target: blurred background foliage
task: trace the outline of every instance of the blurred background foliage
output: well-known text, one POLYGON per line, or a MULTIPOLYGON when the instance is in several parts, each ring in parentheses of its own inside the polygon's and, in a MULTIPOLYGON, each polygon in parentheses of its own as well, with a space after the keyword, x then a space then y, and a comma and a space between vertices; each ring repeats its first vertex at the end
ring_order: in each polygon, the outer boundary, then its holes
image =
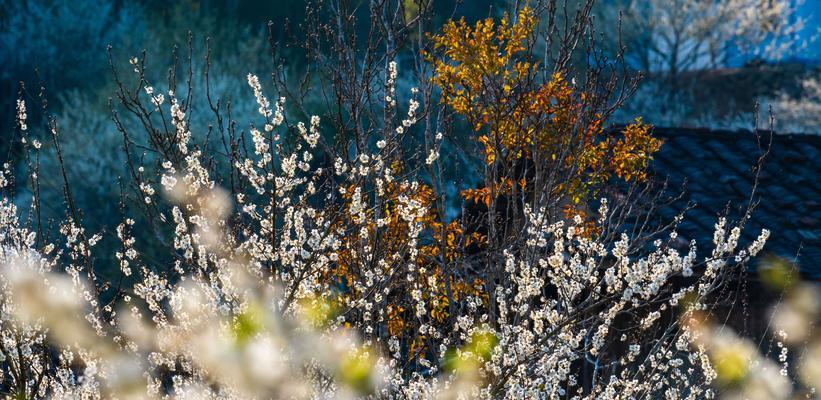
MULTIPOLYGON (((67 117, 79 113, 102 116, 113 88, 106 46, 112 43, 115 62, 124 66, 127 59, 148 48, 148 70, 160 81, 168 67, 173 46, 185 47, 189 31, 194 33, 195 58, 201 61, 206 38, 210 38, 214 65, 213 82, 218 91, 225 89, 224 98, 239 101, 231 95, 245 92, 236 83, 252 70, 263 76, 271 67, 266 24, 271 21, 276 41, 299 39, 305 35, 306 0, 187 0, 172 2, 157 0, 126 1, 122 0, 0 0, 0 132, 7 136, 12 125, 14 104, 20 81, 25 81, 33 94, 41 84, 49 93, 51 111, 67 117)), ((656 125, 679 126, 739 127, 749 125, 754 102, 775 103, 813 94, 806 82, 820 76, 818 44, 815 40, 821 18, 814 17, 821 9, 820 2, 795 0, 796 10, 778 27, 790 41, 788 48, 776 55, 758 51, 742 51, 741 28, 731 21, 733 16, 706 29, 710 34, 698 40, 721 43, 722 53, 718 60, 696 62, 669 68, 673 53, 661 47, 662 57, 651 53, 665 33, 659 21, 690 26, 692 22, 669 10, 686 9, 691 0, 656 0, 650 1, 614 0, 598 2, 595 12, 601 45, 613 52, 621 46, 626 46, 625 61, 632 72, 641 72, 646 76, 639 92, 614 122, 629 122, 638 114, 656 125), (725 36, 717 36, 711 32, 726 31, 725 36), (723 48, 731 42, 737 50, 723 48)), ((469 22, 490 16, 499 16, 513 5, 513 0, 438 0, 432 2, 435 28, 451 17, 463 17, 469 22)), ((289 68, 299 70, 305 61, 299 48, 283 46, 277 50, 289 68)), ((784 127, 792 131, 810 131, 820 128, 815 124, 784 127)), ((10 140, 4 140, 0 146, 0 161, 8 158, 10 140)), ((362 23, 358 37, 366 37, 368 24, 362 23)), ((407 0, 407 12, 413 13, 415 1, 407 0)), ((37 119, 37 107, 30 107, 29 114, 37 119)), ((569 0, 566 6, 572 10, 577 0, 569 0)), ((677 60, 681 65, 686 54, 682 51, 677 60)), ((688 39, 700 34, 690 30, 688 39)), ((694 11, 689 17, 705 17, 694 11)), ((92 123, 93 129, 104 128, 92 123)), ((587 60, 578 59, 580 66, 587 60)))

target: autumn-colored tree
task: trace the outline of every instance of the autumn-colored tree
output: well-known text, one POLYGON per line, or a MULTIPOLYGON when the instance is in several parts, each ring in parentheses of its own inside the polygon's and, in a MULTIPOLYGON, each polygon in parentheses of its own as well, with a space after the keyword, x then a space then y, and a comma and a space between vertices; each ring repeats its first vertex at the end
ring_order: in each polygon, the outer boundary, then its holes
POLYGON ((433 80, 442 92, 442 101, 456 113, 464 117, 475 131, 489 169, 484 188, 464 190, 465 197, 490 206, 493 198, 510 193, 514 186, 526 192, 529 179, 540 179, 544 172, 522 173, 521 168, 557 169, 565 173, 565 181, 555 186, 549 195, 569 198, 574 206, 589 200, 612 176, 628 182, 645 180, 647 163, 661 146, 661 141, 651 136, 649 127, 640 120, 624 128, 619 138, 604 130, 605 117, 591 109, 590 104, 598 95, 576 87, 575 81, 568 82, 566 70, 545 73, 544 66, 532 60, 531 52, 537 21, 531 9, 526 7, 519 11, 514 21, 507 14, 497 24, 491 17, 470 26, 463 20, 447 22, 441 33, 431 36, 437 53, 428 57, 435 66, 433 80))

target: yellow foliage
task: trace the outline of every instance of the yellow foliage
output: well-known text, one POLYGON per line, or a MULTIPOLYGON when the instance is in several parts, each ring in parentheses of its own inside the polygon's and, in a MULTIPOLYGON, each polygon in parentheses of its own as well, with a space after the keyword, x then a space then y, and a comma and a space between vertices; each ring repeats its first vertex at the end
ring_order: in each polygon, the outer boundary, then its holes
MULTIPOLYGON (((527 51, 537 21, 531 9, 526 7, 518 12, 515 22, 506 15, 498 24, 491 19, 482 20, 471 26, 460 20, 447 23, 440 34, 431 37, 438 56, 427 55, 434 66, 433 82, 442 90, 442 101, 456 113, 465 117, 470 126, 479 133, 476 138, 480 144, 487 165, 493 167, 500 162, 511 163, 523 158, 546 160, 560 163, 569 170, 578 171, 559 187, 560 195, 568 197, 573 203, 581 204, 594 195, 596 187, 615 177, 628 182, 645 180, 648 162, 662 144, 650 134, 650 126, 638 120, 624 129, 620 138, 610 137, 603 129, 604 121, 600 115, 586 115, 587 94, 579 91, 562 73, 554 73, 546 83, 536 83, 537 64, 529 61, 527 51), (568 154, 561 160, 556 154, 568 154)), ((489 206, 492 198, 510 192, 514 182, 501 181, 494 187, 464 190, 461 194, 467 199, 489 206)), ((517 177, 521 189, 528 187, 525 177, 517 177)))

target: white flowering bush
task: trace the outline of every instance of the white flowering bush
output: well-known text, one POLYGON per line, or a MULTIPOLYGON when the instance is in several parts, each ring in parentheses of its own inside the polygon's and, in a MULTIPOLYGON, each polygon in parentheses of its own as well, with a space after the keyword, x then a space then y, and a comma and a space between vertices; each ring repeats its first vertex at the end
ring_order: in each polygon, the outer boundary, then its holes
MULTIPOLYGON (((141 58, 130 59, 137 82, 130 86, 118 75, 117 102, 142 123, 142 141, 115 110, 112 119, 123 138, 122 220, 111 222, 111 231, 87 231, 64 172, 65 219, 48 223, 40 218, 38 163, 42 142, 48 140, 62 166, 60 127, 52 118, 44 129, 27 126, 26 101, 18 102, 18 132, 25 146, 26 175, 33 199, 22 209, 14 202, 14 175, 8 165, 0 179, 0 393, 17 398, 645 398, 710 398, 720 395, 788 397, 792 382, 747 342, 708 323, 719 291, 762 250, 770 232, 765 230, 752 243, 740 243, 744 222, 718 217, 710 250, 700 252, 695 241, 680 249, 676 229, 682 218, 646 232, 650 213, 633 213, 642 201, 642 157, 624 149, 613 156, 619 169, 605 176, 573 167, 598 165, 574 137, 594 138, 585 119, 611 107, 587 82, 575 89, 557 77, 543 89, 560 87, 561 99, 583 90, 578 108, 527 114, 540 120, 519 127, 547 129, 566 140, 549 147, 514 152, 514 144, 493 144, 494 124, 483 137, 485 187, 470 192, 476 206, 448 222, 440 150, 453 128, 444 116, 451 106, 436 100, 429 75, 405 95, 394 86, 404 71, 399 60, 365 56, 364 81, 344 66, 326 71, 331 81, 328 109, 291 120, 288 97, 295 98, 294 115, 309 111, 274 75, 278 96, 270 97, 267 83, 251 72, 246 76, 248 96, 255 99, 258 113, 235 117, 224 105, 208 101, 215 123, 203 131, 192 129, 192 96, 211 94, 171 77, 163 91, 146 78, 141 58), (101 265, 100 241, 117 240, 116 265, 101 265), (421 149, 407 150, 414 134, 423 137, 421 149), (493 189, 500 176, 511 182, 507 190, 493 189), (600 193, 614 193, 615 200, 592 199, 600 193), (759 385, 746 392, 736 390, 745 382, 759 385)), ((624 141, 595 141, 600 158, 608 146, 645 149, 628 138, 647 139, 648 131, 637 125, 624 131, 624 141)), ((816 364, 802 369, 807 388, 817 383, 816 364)), ((344 29, 334 57, 346 58, 344 29)), ((376 23, 390 13, 374 12, 376 23)), ((512 87, 499 87, 500 93, 516 93, 512 87)))

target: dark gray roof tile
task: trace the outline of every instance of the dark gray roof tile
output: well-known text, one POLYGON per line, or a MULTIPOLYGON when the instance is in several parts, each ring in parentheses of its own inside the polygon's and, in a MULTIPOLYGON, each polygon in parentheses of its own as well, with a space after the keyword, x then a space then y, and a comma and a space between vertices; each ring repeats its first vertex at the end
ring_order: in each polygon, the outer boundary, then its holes
MULTIPOLYGON (((685 201, 695 202, 698 206, 689 212, 679 230, 682 235, 696 239, 702 243, 711 241, 713 228, 718 214, 724 212, 729 201, 731 218, 740 218, 739 211, 746 206, 754 179, 752 167, 762 152, 760 146, 766 146, 770 140, 769 133, 762 133, 759 143, 754 133, 747 131, 730 132, 698 129, 655 128, 655 135, 665 139, 665 144, 653 161, 654 176, 658 179, 668 179, 670 190, 678 190, 683 182, 687 182, 685 201)), ((764 250, 791 259, 801 250, 797 262, 805 276, 821 279, 821 137, 806 135, 774 135, 772 139, 772 146, 759 177, 759 186, 756 198, 759 202, 743 236, 747 240, 754 239, 765 226, 773 233, 764 250)), ((664 217, 673 217, 679 210, 673 209, 661 212, 664 217)))

